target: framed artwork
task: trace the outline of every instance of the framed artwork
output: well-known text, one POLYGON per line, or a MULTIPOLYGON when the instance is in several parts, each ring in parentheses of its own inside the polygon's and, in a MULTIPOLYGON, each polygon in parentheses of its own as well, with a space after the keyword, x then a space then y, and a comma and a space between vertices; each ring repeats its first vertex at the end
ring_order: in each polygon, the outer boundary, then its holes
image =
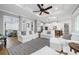
POLYGON ((21 31, 21 35, 26 35, 26 31, 21 31))
POLYGON ((53 26, 53 30, 56 30, 57 28, 57 26, 53 26))
POLYGON ((29 34, 32 34, 32 31, 29 31, 29 34))
POLYGON ((31 22, 31 29, 33 32, 33 22, 31 22))
POLYGON ((45 30, 48 30, 48 27, 45 27, 45 30))
POLYGON ((30 24, 28 22, 27 25, 28 29, 30 26, 30 24))

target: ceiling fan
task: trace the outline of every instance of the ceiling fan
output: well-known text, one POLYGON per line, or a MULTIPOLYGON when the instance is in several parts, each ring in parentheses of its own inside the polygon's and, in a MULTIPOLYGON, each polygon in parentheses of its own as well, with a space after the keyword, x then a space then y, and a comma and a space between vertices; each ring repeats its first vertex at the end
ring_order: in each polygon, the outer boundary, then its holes
POLYGON ((37 4, 37 7, 41 10, 37 11, 32 11, 35 12, 40 12, 39 16, 40 15, 43 13, 49 14, 50 13, 46 11, 52 8, 52 6, 50 6, 46 8, 42 7, 45 5, 43 4, 37 4))

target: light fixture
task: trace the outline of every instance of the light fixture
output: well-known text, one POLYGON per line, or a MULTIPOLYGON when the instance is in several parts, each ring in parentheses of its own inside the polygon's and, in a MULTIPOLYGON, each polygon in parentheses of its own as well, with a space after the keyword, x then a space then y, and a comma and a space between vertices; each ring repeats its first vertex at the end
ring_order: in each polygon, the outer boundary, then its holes
POLYGON ((53 18, 56 19, 55 15, 53 18))
POLYGON ((55 10, 58 10, 57 6, 56 8, 55 6, 55 10))

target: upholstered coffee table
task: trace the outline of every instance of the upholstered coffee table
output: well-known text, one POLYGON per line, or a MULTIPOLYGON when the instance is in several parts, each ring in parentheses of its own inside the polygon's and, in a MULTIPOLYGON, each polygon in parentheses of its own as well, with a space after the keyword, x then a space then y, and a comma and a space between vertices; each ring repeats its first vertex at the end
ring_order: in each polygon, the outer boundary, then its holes
POLYGON ((61 54, 63 54, 67 55, 68 54, 66 50, 65 52, 66 49, 64 48, 67 47, 68 44, 67 43, 65 39, 59 38, 50 38, 50 47, 55 50, 61 54), (65 49, 65 50, 64 51, 64 49, 65 49))
POLYGON ((74 50, 75 53, 79 52, 79 44, 77 43, 71 42, 69 43, 70 51, 74 50))

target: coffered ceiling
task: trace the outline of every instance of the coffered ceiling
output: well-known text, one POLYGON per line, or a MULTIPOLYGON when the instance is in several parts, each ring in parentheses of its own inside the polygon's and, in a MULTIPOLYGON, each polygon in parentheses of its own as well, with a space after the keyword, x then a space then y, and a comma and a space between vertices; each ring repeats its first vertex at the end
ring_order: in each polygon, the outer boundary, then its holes
POLYGON ((58 21, 61 21, 61 19, 69 17, 71 17, 72 14, 77 7, 78 9, 78 5, 76 4, 44 4, 43 8, 44 7, 45 8, 49 6, 52 6, 54 8, 47 10, 50 14, 44 14, 44 13, 41 15, 39 15, 39 12, 32 12, 34 11, 38 11, 39 9, 36 4, 22 4, 19 6, 21 6, 25 9, 29 8, 29 11, 35 15, 38 16, 40 21, 44 22, 48 23, 46 22, 57 21, 59 18, 60 20, 58 21))
POLYGON ((78 8, 79 7, 78 4, 44 4, 43 8, 44 7, 45 8, 49 6, 52 6, 52 8, 48 10, 47 11, 51 14, 44 14, 44 13, 41 15, 39 15, 39 12, 32 12, 34 11, 38 11, 39 9, 37 6, 37 4, 1 4, 0 6, 0 10, 3 11, 5 11, 19 16, 23 16, 32 20, 36 20, 35 19, 42 21, 41 22, 47 23, 55 21, 62 21, 66 19, 67 18, 71 18, 72 15, 78 8))

